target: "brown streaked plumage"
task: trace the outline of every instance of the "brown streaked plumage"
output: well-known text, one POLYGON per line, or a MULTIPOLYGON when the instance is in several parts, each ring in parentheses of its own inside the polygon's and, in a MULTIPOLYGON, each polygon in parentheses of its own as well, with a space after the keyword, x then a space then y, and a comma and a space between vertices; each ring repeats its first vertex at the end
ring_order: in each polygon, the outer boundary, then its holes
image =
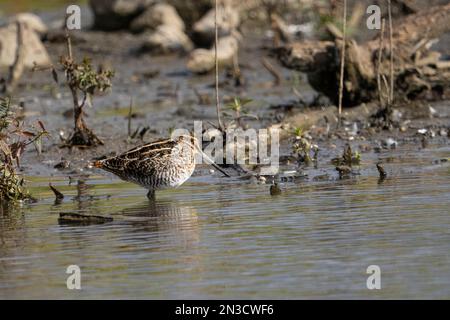
MULTIPOLYGON (((93 166, 113 173, 123 180, 137 184, 149 190, 147 195, 149 199, 154 199, 155 190, 163 189, 173 187, 177 187, 184 183, 193 174, 195 167, 195 154, 198 149, 195 138, 191 136, 180 136, 177 140, 169 139, 164 139, 145 144, 134 148, 118 156, 93 162, 93 166)), ((229 176, 213 163, 210 163, 216 168, 225 175, 229 176)))

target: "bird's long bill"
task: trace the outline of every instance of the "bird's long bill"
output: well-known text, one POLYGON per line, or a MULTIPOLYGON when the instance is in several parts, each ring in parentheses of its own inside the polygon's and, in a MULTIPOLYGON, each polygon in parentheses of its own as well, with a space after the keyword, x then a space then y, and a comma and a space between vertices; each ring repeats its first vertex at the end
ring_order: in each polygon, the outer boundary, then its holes
POLYGON ((199 145, 195 144, 196 149, 201 153, 203 157, 206 161, 207 163, 211 165, 220 172, 227 177, 230 177, 230 175, 228 174, 223 170, 216 164, 215 164, 213 160, 208 157, 198 146, 199 145))
POLYGON ((230 177, 230 175, 228 174, 223 170, 216 164, 213 162, 209 163, 216 169, 227 177, 230 177))

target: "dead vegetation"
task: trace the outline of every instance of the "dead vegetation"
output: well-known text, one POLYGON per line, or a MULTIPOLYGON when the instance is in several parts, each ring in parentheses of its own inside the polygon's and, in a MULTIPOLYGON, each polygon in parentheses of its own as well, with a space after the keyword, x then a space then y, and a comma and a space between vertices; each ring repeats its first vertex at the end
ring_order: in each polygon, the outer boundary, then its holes
POLYGON ((34 144, 36 149, 40 154, 42 143, 42 138, 48 134, 42 122, 38 121, 35 127, 27 128, 20 117, 12 109, 10 98, 1 98, 0 101, 0 203, 33 199, 25 187, 25 183, 23 178, 18 172, 20 165, 20 160, 25 150, 29 145, 34 144))
POLYGON ((358 152, 353 152, 351 147, 348 143, 344 146, 344 149, 343 153, 341 157, 334 158, 331 160, 332 164, 336 165, 337 166, 343 166, 341 165, 347 166, 351 168, 354 165, 360 165, 361 161, 361 154, 358 152))
POLYGON ((441 98, 450 80, 450 64, 446 61, 441 60, 441 55, 430 48, 436 39, 450 30, 450 3, 433 7, 407 16, 396 25, 392 27, 392 34, 389 38, 389 46, 380 47, 380 38, 383 34, 372 40, 364 43, 358 43, 353 39, 343 39, 338 36, 332 41, 311 41, 294 42, 275 49, 280 60, 288 68, 299 70, 307 73, 309 82, 313 88, 329 97, 335 105, 339 105, 340 61, 345 54, 344 81, 342 99, 343 106, 349 107, 372 101, 376 101, 379 97, 377 86, 377 72, 381 78, 381 85, 389 88, 389 99, 402 102, 418 98, 441 98), (380 53, 383 59, 378 66, 380 53), (391 92, 395 85, 395 95, 391 92), (342 46, 344 40, 345 46, 345 51, 342 46))

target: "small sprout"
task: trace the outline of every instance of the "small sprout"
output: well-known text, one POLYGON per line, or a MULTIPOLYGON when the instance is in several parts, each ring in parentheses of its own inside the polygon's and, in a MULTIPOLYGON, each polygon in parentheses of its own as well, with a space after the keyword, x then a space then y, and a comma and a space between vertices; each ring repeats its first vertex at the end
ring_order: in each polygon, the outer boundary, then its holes
POLYGON ((361 161, 361 153, 359 151, 355 151, 354 155, 352 157, 352 164, 359 165, 361 161))
POLYGON ((342 157, 337 157, 332 159, 330 162, 336 166, 344 165, 347 166, 352 167, 352 165, 359 165, 361 162, 361 153, 357 151, 355 152, 352 151, 351 146, 347 143, 344 147, 344 151, 342 157))
POLYGON ((293 134, 296 138, 299 137, 299 138, 303 136, 304 132, 303 128, 301 127, 297 127, 293 129, 293 134))
POLYGON ((233 114, 230 114, 226 112, 224 114, 232 118, 232 122, 236 123, 238 127, 243 127, 242 119, 247 118, 259 119, 256 115, 250 114, 248 112, 245 107, 245 106, 253 101, 254 100, 248 99, 242 99, 238 97, 235 97, 232 102, 227 105, 227 109, 233 112, 233 114))

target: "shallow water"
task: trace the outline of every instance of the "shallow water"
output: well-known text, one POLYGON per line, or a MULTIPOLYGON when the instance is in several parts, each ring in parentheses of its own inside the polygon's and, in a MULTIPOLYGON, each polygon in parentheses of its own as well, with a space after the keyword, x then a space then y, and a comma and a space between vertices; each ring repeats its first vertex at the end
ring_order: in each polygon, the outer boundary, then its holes
MULTIPOLYGON (((449 206, 450 172, 448 164, 433 164, 431 160, 449 156, 449 147, 419 154, 402 152, 402 160, 385 165, 390 175, 385 181, 379 181, 375 172, 369 171, 350 179, 315 182, 311 178, 298 183, 285 183, 283 195, 270 197, 268 185, 247 183, 240 180, 203 175, 195 176, 179 189, 159 192, 156 203, 149 204, 145 197, 145 191, 133 185, 100 176, 91 177, 83 183, 68 185, 66 178, 52 177, 52 183, 67 196, 62 204, 54 205, 47 178, 31 178, 32 192, 40 199, 38 203, 0 215, 0 298, 113 298, 281 298, 450 298, 450 225, 449 206), (112 216, 115 221, 99 225, 66 225, 57 223, 59 212, 80 212, 112 216), (374 264, 381 267, 381 290, 367 290, 366 285, 366 267, 374 264), (81 290, 67 290, 66 285, 66 267, 74 264, 81 268, 81 290)), ((395 154, 388 154, 395 159, 400 158, 395 154)))
MULTIPOLYGON (((100 175, 69 185, 67 177, 52 168, 65 154, 49 149, 40 156, 28 151, 23 161, 33 194, 40 202, 13 210, 0 212, 0 299, 25 298, 77 299, 82 298, 252 298, 450 298, 450 237, 449 198, 450 172, 448 164, 433 164, 434 159, 449 158, 449 146, 426 152, 400 150, 379 156, 394 159, 385 165, 390 177, 380 183, 374 168, 374 157, 362 164, 361 175, 345 180, 338 180, 331 165, 322 163, 317 170, 308 169, 309 179, 283 184, 284 194, 274 197, 269 196, 269 186, 202 174, 192 178, 179 189, 159 192, 156 204, 149 204, 142 188, 100 175), (114 222, 98 225, 66 225, 57 223, 60 212, 77 212, 114 217, 114 222), (81 291, 66 289, 66 267, 76 264, 82 269, 81 291), (382 290, 366 289, 366 268, 373 264, 380 266, 382 274, 382 290), (49 180, 67 197, 57 206, 48 185, 49 180), (330 174, 330 181, 314 181, 314 176, 330 174)), ((130 97, 135 97, 135 111, 141 115, 131 124, 133 128, 148 125, 163 137, 175 125, 182 126, 194 119, 215 120, 215 108, 210 104, 199 106, 193 87, 213 97, 213 76, 192 77, 186 72, 185 57, 134 57, 128 52, 140 43, 140 38, 124 33, 114 35, 86 32, 87 43, 81 42, 74 48, 77 57, 90 56, 96 62, 111 61, 117 72, 113 93, 95 100, 95 109, 89 111, 89 125, 116 142, 123 138, 127 125, 123 118, 128 114, 130 97), (147 79, 141 75, 148 70, 161 71, 156 79, 147 79), (143 78, 136 83, 129 81, 136 74, 143 78), (124 45, 109 46, 119 38, 124 45)), ((239 52, 249 87, 243 91, 233 88, 221 88, 229 97, 244 95, 255 99, 248 110, 271 123, 275 111, 268 107, 299 100, 291 91, 294 81, 290 70, 281 69, 287 85, 271 88, 272 78, 254 57, 264 42, 246 34, 245 49, 239 52)), ((59 129, 72 127, 71 117, 62 120, 62 113, 72 107, 68 89, 39 73, 28 74, 29 87, 19 93, 26 103, 30 121, 44 117, 46 125, 57 141, 59 129)), ((0 10, 11 12, 40 8, 36 1, 22 1, 12 6, 0 6, 0 10)), ((55 0, 49 2, 59 10, 43 13, 44 22, 59 20, 65 14, 59 4, 66 1, 55 0)), ((308 102, 315 97, 301 80, 296 86, 308 102)), ((47 47, 53 59, 57 61, 64 43, 47 47)), ((90 11, 83 6, 83 25, 90 25, 90 11)), ((106 148, 120 148, 111 142, 106 148)))

